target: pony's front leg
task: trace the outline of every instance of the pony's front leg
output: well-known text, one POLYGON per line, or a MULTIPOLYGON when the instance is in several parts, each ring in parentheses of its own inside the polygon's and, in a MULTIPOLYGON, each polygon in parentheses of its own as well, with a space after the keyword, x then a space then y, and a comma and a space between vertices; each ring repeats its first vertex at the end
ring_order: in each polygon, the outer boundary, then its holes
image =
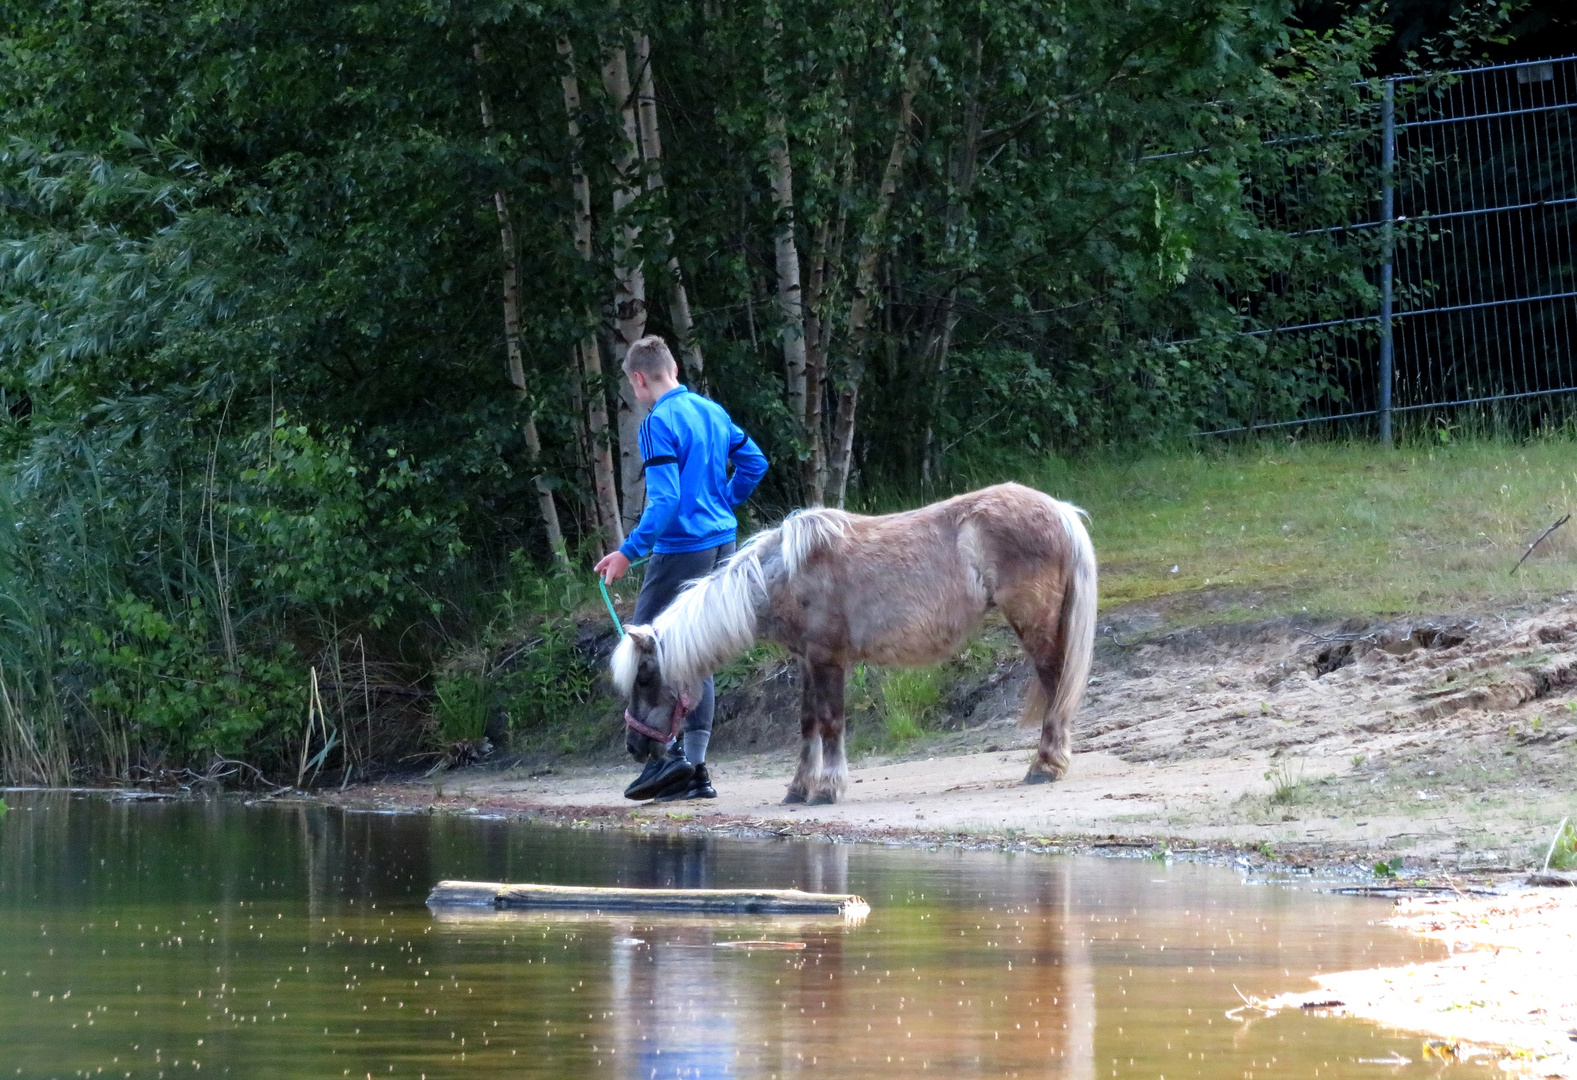
POLYGON ((805 803, 818 782, 822 769, 822 745, 818 733, 818 687, 813 665, 801 658, 799 664, 802 686, 801 732, 802 738, 799 766, 783 800, 785 804, 805 803))
POLYGON ((842 746, 844 683, 844 670, 840 665, 801 659, 800 668, 803 684, 800 765, 784 799, 785 803, 825 804, 835 801, 847 782, 842 746))
POLYGON ((817 740, 820 745, 821 774, 807 801, 813 805, 831 804, 841 799, 848 785, 848 773, 845 749, 845 675, 842 666, 822 665, 817 670, 817 740))

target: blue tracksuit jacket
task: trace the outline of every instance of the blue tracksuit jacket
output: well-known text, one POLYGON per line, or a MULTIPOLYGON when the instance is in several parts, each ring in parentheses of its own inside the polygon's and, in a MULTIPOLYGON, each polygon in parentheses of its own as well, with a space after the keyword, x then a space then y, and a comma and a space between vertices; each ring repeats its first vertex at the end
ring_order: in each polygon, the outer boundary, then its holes
POLYGON ((737 524, 733 508, 746 500, 764 476, 769 463, 759 448, 731 419, 721 406, 681 385, 658 400, 640 428, 639 445, 644 464, 647 504, 639 523, 619 550, 632 561, 650 552, 677 553, 700 551, 735 541, 737 524), (732 479, 728 476, 727 463, 735 464, 732 479))

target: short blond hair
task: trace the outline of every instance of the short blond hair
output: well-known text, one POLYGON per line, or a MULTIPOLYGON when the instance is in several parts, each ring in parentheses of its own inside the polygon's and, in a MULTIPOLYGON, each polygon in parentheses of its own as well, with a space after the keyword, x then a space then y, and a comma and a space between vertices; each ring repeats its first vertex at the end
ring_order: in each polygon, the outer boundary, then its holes
POLYGON ((621 368, 627 375, 638 371, 649 378, 665 374, 677 374, 677 364, 665 340, 659 335, 648 335, 630 345, 621 368))

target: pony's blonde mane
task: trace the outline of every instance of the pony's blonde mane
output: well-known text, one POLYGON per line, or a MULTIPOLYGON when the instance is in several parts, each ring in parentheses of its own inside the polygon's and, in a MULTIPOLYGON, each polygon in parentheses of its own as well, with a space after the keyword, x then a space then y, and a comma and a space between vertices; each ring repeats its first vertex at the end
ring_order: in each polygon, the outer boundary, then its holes
POLYGON ((706 676, 751 645, 756 637, 758 607, 767 599, 768 565, 776 553, 785 578, 794 576, 814 555, 842 538, 851 515, 834 509, 816 508, 793 512, 779 527, 757 533, 716 571, 687 585, 649 627, 631 626, 609 660, 614 684, 621 695, 628 696, 638 668, 636 635, 654 642, 659 668, 667 684, 684 687, 706 676))
POLYGON ((626 631, 610 658, 610 673, 613 684, 620 695, 628 697, 638 672, 640 639, 652 639, 651 630, 646 627, 633 627, 626 631))
POLYGON ((837 540, 843 537, 851 516, 844 511, 825 508, 812 508, 793 512, 775 532, 779 533, 781 554, 787 576, 793 577, 816 552, 829 547, 837 540))

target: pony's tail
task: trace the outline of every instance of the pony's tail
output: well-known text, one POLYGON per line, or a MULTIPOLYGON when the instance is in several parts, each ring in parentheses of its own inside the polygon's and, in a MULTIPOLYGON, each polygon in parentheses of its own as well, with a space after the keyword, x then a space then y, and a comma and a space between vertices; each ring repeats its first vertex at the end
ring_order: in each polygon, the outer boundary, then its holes
POLYGON ((1061 636, 1064 643, 1061 672, 1050 704, 1051 718, 1059 725, 1069 724, 1085 692, 1093 661, 1094 632, 1097 615, 1097 566, 1095 553, 1089 535, 1080 518, 1081 511, 1067 503, 1058 503, 1058 509, 1070 541, 1070 554, 1065 566, 1066 580, 1070 583, 1064 592, 1060 618, 1061 636))
POLYGON ((1041 727, 1041 739, 1038 753, 1025 779, 1030 784, 1063 778, 1071 763, 1071 722, 1084 693, 1092 664, 1097 595, 1097 570, 1094 550, 1077 508, 1052 499, 1054 511, 1069 541, 1061 572, 1064 585, 1055 631, 1038 635, 1038 647, 1050 650, 1036 657, 1037 677, 1031 679, 1022 722, 1041 727))

